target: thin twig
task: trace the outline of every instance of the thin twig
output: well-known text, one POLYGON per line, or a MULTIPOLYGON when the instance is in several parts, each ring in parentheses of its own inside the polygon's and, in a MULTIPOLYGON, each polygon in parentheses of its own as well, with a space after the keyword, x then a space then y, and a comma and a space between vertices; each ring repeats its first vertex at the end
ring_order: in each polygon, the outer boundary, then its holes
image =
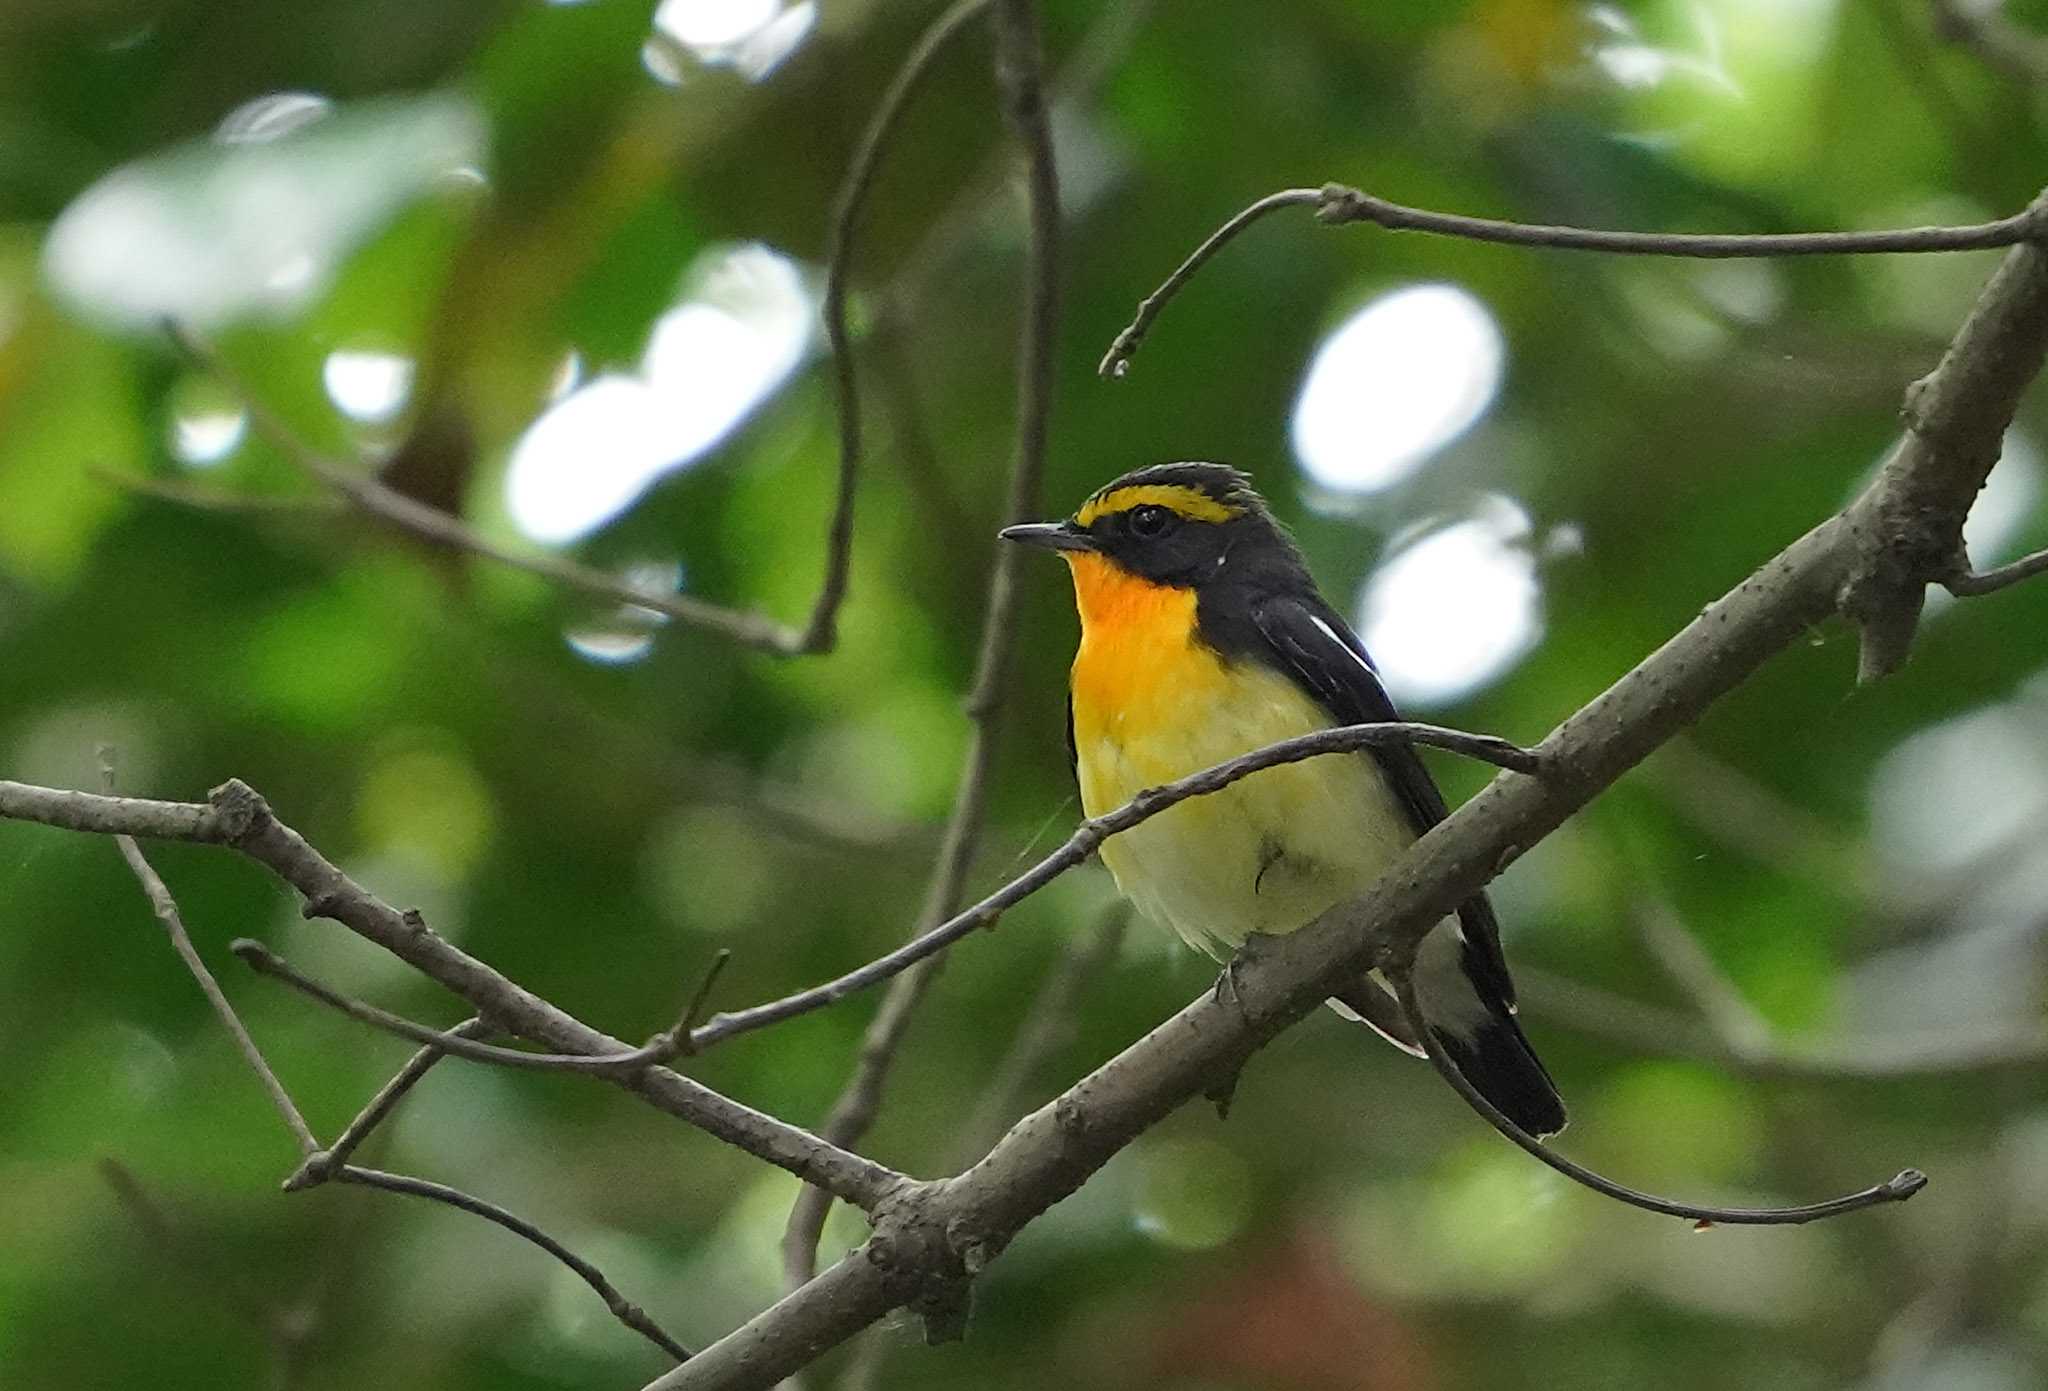
POLYGON ((1500 738, 1409 722, 1385 722, 1336 727, 1290 738, 1142 793, 1121 807, 1081 823, 1060 847, 977 903, 889 953, 828 982, 773 1001, 715 1016, 692 1033, 692 1047, 699 1051, 738 1034, 772 1025, 836 1002, 894 976, 977 929, 992 925, 1005 911, 1092 856, 1106 838, 1136 826, 1191 797, 1211 794, 1263 769, 1324 755, 1351 752, 1377 745, 1408 743, 1437 747, 1516 772, 1535 775, 1545 770, 1539 754, 1500 738))
MULTIPOLYGON (((1029 0, 997 0, 992 13, 997 81, 1006 119, 1022 150, 1028 230, 1019 348, 1016 423, 1005 521, 1018 523, 1037 515, 1051 406, 1056 342, 1059 211, 1058 181, 1043 85, 1043 64, 1035 9, 1029 0)), ((980 837, 997 742, 1001 704, 1015 643, 1019 556, 998 546, 989 582, 980 648, 965 706, 974 730, 916 936, 957 909, 980 837)), ((824 1139, 845 1148, 857 1143, 878 1112, 887 1075, 906 1031, 943 958, 928 956, 898 976, 864 1036, 854 1072, 820 1129, 824 1139)), ((828 1193, 806 1186, 794 1203, 782 1243, 785 1277, 793 1288, 815 1275, 817 1246, 831 1204, 828 1193)))
MULTIPOLYGON (((305 915, 330 918, 409 964, 468 1001, 506 1032, 548 1045, 560 1052, 615 1060, 636 1051, 520 986, 434 932, 417 912, 399 910, 368 892, 282 820, 259 793, 237 779, 213 789, 208 804, 176 803, 63 791, 0 780, 0 817, 105 834, 133 834, 171 840, 225 845, 264 866, 303 898, 305 915)), ((621 1074, 597 1074, 700 1130, 871 1211, 904 1185, 904 1174, 834 1146, 666 1067, 650 1066, 621 1074)))
POLYGON ((1774 1208, 1736 1208, 1683 1203, 1623 1186, 1559 1154, 1523 1130, 1485 1098, 1448 1057, 1417 1006, 1412 979, 1397 972, 1394 981, 1402 1012, 1435 1069, 1470 1107, 1512 1143, 1565 1177, 1609 1198, 1643 1210, 1692 1220, 1703 1229, 1713 1225, 1796 1225, 1855 1212, 1881 1203, 1904 1201, 1926 1185, 1926 1175, 1915 1169, 1904 1170, 1889 1180, 1856 1193, 1810 1205, 1774 1208))
POLYGON ((218 377, 243 405, 255 430, 290 460, 371 517, 418 540, 473 554, 564 586, 642 608, 721 635, 750 648, 782 657, 806 654, 803 635, 758 614, 736 610, 685 595, 651 592, 612 575, 551 554, 515 551, 479 535, 454 516, 423 503, 311 447, 251 391, 214 348, 185 325, 167 325, 172 339, 197 365, 218 377))
POLYGON ((1948 591, 1958 597, 1970 597, 1989 594, 2048 571, 2048 550, 2043 550, 1987 571, 1970 571, 1966 566, 1958 567, 1957 572, 1944 577, 1941 582, 1948 591))
POLYGON ((114 839, 124 859, 134 873, 173 946, 232 1037, 247 1066, 254 1072, 281 1118, 304 1154, 318 1152, 320 1144, 296 1105, 271 1067, 192 943, 172 894, 131 836, 118 834, 114 839))
POLYGON ((1313 207, 1318 220, 1328 224, 1370 223, 1388 230, 1413 231, 1506 245, 1687 258, 1774 258, 1813 255, 1947 252, 2007 247, 2038 236, 2045 218, 2038 206, 1992 222, 1963 226, 1881 230, 1754 234, 1649 233, 1520 223, 1431 211, 1398 204, 1344 185, 1328 184, 1318 189, 1294 188, 1273 193, 1248 206, 1207 238, 1140 306, 1130 325, 1118 334, 1097 370, 1104 376, 1122 377, 1158 313, 1212 255, 1247 227, 1272 212, 1291 207, 1313 207))
POLYGON ((1933 27, 1936 38, 1965 47, 1985 63, 2028 85, 2048 84, 2048 39, 2014 22, 1998 3, 1965 4, 1960 0, 1933 0, 1933 27))
MULTIPOLYGON (((423 1045, 394 1076, 379 1089, 333 1144, 306 1157, 302 1164, 280 1184, 285 1192, 299 1191, 329 1180, 337 1168, 347 1163, 355 1151, 448 1052, 439 1043, 423 1045)), ((448 1031, 449 1036, 470 1039, 493 1032, 487 1022, 477 1015, 448 1031)))
POLYGON ((442 1203, 481 1217, 539 1247, 569 1268, 596 1292, 617 1320, 663 1350, 680 1365, 693 1354, 668 1334, 639 1307, 624 1297, 593 1264, 571 1251, 540 1228, 501 1207, 450 1186, 419 1178, 346 1164, 333 1174, 334 1181, 365 1186, 442 1203))
POLYGON ((315 518, 324 520, 348 513, 348 506, 342 499, 325 495, 297 496, 246 493, 171 480, 147 477, 98 465, 88 465, 84 471, 89 477, 136 496, 172 503, 191 510, 233 514, 315 518))
POLYGON ((846 309, 858 221, 874 185, 881 158, 908 104, 941 52, 985 10, 990 0, 957 0, 920 35, 888 87, 862 135, 834 205, 821 310, 833 359, 839 419, 840 449, 834 509, 828 528, 825 572, 817 601, 800 640, 805 652, 829 652, 836 643, 836 615, 848 589, 854 522, 855 495, 863 451, 863 431, 853 344, 846 309))
POLYGON ((688 1046, 688 1033, 663 1032, 641 1048, 619 1053, 593 1055, 532 1053, 479 1042, 467 1036, 460 1027, 445 1030, 423 1025, 363 1001, 342 994, 305 975, 261 943, 245 938, 232 941, 230 951, 258 972, 284 982, 309 997, 357 1021, 462 1059, 526 1070, 580 1073, 614 1077, 641 1071, 679 1056, 688 1046))
POLYGON ((1234 215, 1200 244, 1153 292, 1143 299, 1131 322, 1117 335, 1098 366, 1098 375, 1122 379, 1158 314, 1206 262, 1243 231, 1272 212, 1291 207, 1317 205, 1322 198, 1319 189, 1288 189, 1265 196, 1234 215))

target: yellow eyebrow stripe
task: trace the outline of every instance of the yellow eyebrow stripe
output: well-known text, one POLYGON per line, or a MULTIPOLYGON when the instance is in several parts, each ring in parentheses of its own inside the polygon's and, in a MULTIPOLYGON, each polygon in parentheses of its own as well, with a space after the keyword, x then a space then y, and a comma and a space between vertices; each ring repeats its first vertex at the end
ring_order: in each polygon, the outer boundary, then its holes
POLYGON ((1222 522, 1240 514, 1241 509, 1233 508, 1196 489, 1175 485, 1154 484, 1123 487, 1089 500, 1076 514, 1075 521, 1085 528, 1101 517, 1144 505, 1156 505, 1165 507, 1186 519, 1207 522, 1222 522))

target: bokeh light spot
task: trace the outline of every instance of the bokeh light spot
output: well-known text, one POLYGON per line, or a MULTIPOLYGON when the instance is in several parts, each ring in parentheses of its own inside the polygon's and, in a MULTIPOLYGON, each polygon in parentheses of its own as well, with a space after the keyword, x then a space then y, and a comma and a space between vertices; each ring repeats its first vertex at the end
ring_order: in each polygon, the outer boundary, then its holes
POLYGON ((1361 601, 1360 632, 1390 694, 1397 700, 1427 706, 1447 703, 1472 692, 1504 673, 1539 641, 1543 630, 1541 588, 1531 547, 1532 523, 1521 507, 1506 496, 1487 495, 1468 517, 1427 533, 1392 553, 1368 579, 1361 601))
POLYGON ((326 287, 348 254, 404 207, 432 189, 453 169, 480 163, 487 139, 481 115, 468 100, 450 95, 366 101, 330 111, 322 99, 295 93, 261 99, 229 116, 215 140, 196 142, 119 167, 78 194, 53 223, 43 246, 43 269, 52 286, 75 308, 105 325, 155 334, 167 318, 204 329, 246 316, 293 312, 326 287))
MULTIPOLYGON (((665 613, 637 604, 620 604, 604 617, 570 627, 563 635, 570 648, 585 659, 603 665, 621 665, 640 660, 652 652, 657 631, 669 621, 665 613)), ((621 581, 635 590, 661 599, 673 594, 682 586, 683 570, 679 561, 642 561, 623 568, 621 581)))
POLYGON ((168 395, 168 448, 174 459, 193 468, 209 468, 222 462, 236 451, 247 437, 247 410, 224 387, 209 378, 189 377, 176 384, 168 395))
POLYGON ((684 54, 705 65, 730 67, 749 81, 760 81, 774 71, 802 42, 816 24, 817 10, 813 0, 786 6, 782 0, 663 0, 653 18, 653 33, 643 51, 643 63, 658 80, 673 86, 684 80, 684 54))
POLYGON ((415 366, 409 357, 393 352, 367 347, 339 349, 329 354, 323 366, 323 384, 330 400, 343 415, 364 424, 377 424, 389 421, 403 410, 410 396, 415 366))
POLYGON ((1487 307, 1463 289, 1449 284, 1422 284, 1394 291, 1363 306, 1326 339, 1313 360, 1294 411, 1291 441, 1303 468, 1316 483, 1336 491, 1363 492, 1386 488, 1407 476, 1433 452, 1466 430, 1482 415, 1499 389, 1504 357, 1503 336, 1487 307))
POLYGON ((616 516, 661 476, 700 457, 749 415, 800 363, 810 343, 814 302, 795 263, 762 245, 748 245, 711 254, 692 272, 685 298, 656 322, 636 375, 603 374, 558 400, 532 425, 514 448, 506 481, 508 511, 518 529, 536 540, 560 544, 581 538, 616 516))

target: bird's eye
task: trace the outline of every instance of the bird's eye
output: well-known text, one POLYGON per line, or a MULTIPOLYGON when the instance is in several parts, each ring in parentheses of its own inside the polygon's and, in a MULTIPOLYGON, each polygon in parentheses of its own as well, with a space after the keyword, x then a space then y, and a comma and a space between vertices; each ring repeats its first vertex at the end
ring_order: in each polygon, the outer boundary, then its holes
POLYGON ((1158 537, 1170 529, 1176 519, 1174 514, 1168 507, 1148 503, 1132 509, 1128 514, 1128 526, 1133 535, 1147 538, 1158 537))

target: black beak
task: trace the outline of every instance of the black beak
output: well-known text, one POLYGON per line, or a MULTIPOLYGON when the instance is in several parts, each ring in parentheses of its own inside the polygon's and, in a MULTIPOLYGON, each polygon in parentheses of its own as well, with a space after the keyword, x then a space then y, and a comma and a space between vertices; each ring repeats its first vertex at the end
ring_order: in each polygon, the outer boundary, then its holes
POLYGON ((1067 522, 1022 524, 1008 527, 998 533, 1001 539, 1034 547, 1058 551, 1092 551, 1097 549, 1094 539, 1084 531, 1067 522))

